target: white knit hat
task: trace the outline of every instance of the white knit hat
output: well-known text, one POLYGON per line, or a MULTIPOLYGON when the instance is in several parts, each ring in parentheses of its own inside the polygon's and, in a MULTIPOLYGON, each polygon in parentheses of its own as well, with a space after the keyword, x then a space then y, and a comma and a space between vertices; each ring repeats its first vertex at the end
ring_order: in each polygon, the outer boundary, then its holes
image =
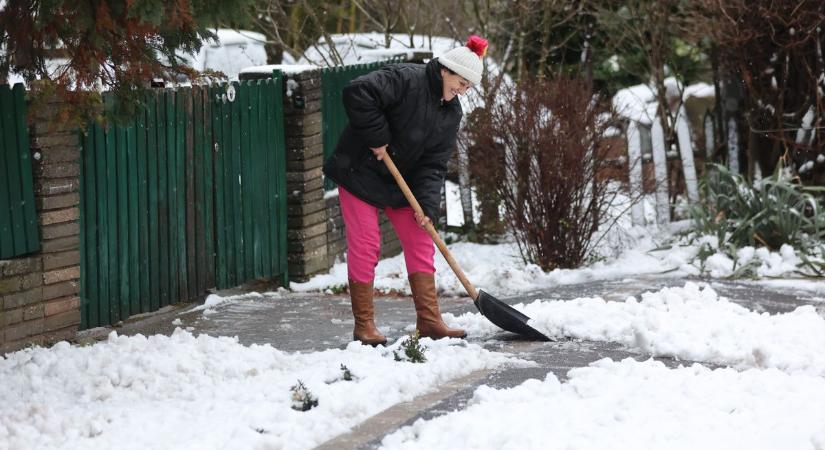
POLYGON ((483 60, 482 56, 486 51, 487 41, 472 35, 467 46, 463 46, 452 49, 439 57, 438 60, 440 64, 466 79, 474 85, 480 83, 483 70, 483 60), (482 46, 476 41, 481 41, 482 46))

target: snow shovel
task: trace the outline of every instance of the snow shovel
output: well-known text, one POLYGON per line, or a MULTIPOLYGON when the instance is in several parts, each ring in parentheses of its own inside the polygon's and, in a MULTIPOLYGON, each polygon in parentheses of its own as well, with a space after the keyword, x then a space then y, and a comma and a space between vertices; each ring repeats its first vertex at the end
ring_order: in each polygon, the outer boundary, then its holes
MULTIPOLYGON (((548 337, 527 324, 530 318, 489 294, 476 288, 471 284, 432 224, 428 222, 426 229, 432 239, 467 292, 473 300, 476 307, 487 319, 497 326, 505 330, 534 340, 549 341, 548 337)), ((383 160, 399 186, 407 200, 418 215, 425 216, 422 209, 392 160, 388 153, 384 154, 383 160)))

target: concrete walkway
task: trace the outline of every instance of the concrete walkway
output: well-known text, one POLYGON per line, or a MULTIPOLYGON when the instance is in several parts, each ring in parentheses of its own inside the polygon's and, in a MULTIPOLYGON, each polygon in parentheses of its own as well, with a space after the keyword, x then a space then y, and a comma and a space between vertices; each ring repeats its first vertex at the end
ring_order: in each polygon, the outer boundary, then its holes
MULTIPOLYGON (((348 296, 342 295, 302 294, 282 293, 275 298, 255 297, 218 306, 206 314, 191 305, 170 309, 131 320, 116 329, 119 334, 170 334, 178 326, 197 334, 204 333, 215 336, 237 336, 242 344, 267 343, 283 351, 306 352, 345 347, 351 339, 352 320, 348 296)), ((468 338, 490 350, 512 353, 536 362, 536 366, 525 368, 508 367, 492 370, 475 372, 446 384, 435 391, 409 402, 396 405, 364 422, 349 433, 338 437, 319 447, 328 449, 375 448, 385 435, 420 418, 430 418, 464 407, 476 388, 483 384, 498 388, 514 387, 530 378, 544 379, 548 372, 553 372, 560 380, 565 380, 567 371, 606 357, 619 360, 629 357, 644 359, 648 357, 616 344, 586 341, 532 342, 503 332, 483 340, 468 338)), ((756 311, 783 314, 805 304, 813 304, 825 316, 825 294, 791 289, 770 288, 758 283, 709 280, 692 280, 709 282, 719 294, 756 311)), ((640 277, 613 281, 601 281, 565 286, 508 298, 494 293, 500 299, 510 304, 532 301, 539 298, 564 300, 587 296, 599 296, 606 300, 621 301, 629 297, 671 286, 683 286, 687 280, 682 278, 640 277)), ((392 340, 410 333, 415 320, 413 304, 409 298, 379 297, 376 301, 376 320, 382 331, 392 340)), ((470 298, 446 298, 441 300, 441 311, 457 314, 476 311, 470 298)), ((104 337, 110 329, 97 329, 82 333, 87 339, 104 337)), ((691 363, 664 358, 663 362, 670 366, 691 363)))

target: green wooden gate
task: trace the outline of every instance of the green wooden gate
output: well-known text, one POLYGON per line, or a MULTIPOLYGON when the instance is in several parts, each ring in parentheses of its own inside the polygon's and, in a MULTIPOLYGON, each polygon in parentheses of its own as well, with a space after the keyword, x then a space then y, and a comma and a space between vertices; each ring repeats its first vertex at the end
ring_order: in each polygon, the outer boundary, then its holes
POLYGON ((81 276, 82 328, 111 324, 137 313, 154 311, 169 304, 199 298, 210 288, 227 288, 258 277, 281 277, 283 283, 287 282, 285 153, 282 100, 282 79, 278 73, 274 79, 238 82, 203 87, 157 90, 146 98, 144 111, 127 124, 91 127, 84 140, 81 170, 81 276))
MULTIPOLYGON (((400 62, 400 58, 390 60, 370 63, 345 66, 327 67, 322 69, 322 132, 324 159, 328 158, 334 152, 338 139, 348 123, 346 112, 342 100, 342 90, 351 80, 391 63, 400 62)), ((335 189, 335 184, 328 178, 325 182, 325 190, 335 189)))
POLYGON ((30 154, 28 130, 26 124, 25 87, 21 84, 16 84, 12 89, 7 85, 0 85, 0 260, 38 251, 40 247, 40 241, 34 197, 32 169, 30 154))

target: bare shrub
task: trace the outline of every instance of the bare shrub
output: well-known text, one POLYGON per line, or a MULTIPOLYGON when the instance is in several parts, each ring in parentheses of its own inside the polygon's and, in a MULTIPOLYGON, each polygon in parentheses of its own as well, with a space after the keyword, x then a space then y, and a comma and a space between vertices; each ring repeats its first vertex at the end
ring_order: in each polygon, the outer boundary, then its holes
POLYGON ((576 267, 586 260, 596 244, 594 237, 599 227, 610 221, 607 210, 615 193, 608 178, 600 176, 608 166, 609 141, 604 138, 604 132, 611 122, 609 108, 597 100, 584 80, 560 77, 554 80, 537 79, 498 89, 468 128, 474 143, 470 157, 477 183, 485 183, 495 191, 504 211, 504 219, 515 238, 524 260, 538 265, 546 270, 576 267))

